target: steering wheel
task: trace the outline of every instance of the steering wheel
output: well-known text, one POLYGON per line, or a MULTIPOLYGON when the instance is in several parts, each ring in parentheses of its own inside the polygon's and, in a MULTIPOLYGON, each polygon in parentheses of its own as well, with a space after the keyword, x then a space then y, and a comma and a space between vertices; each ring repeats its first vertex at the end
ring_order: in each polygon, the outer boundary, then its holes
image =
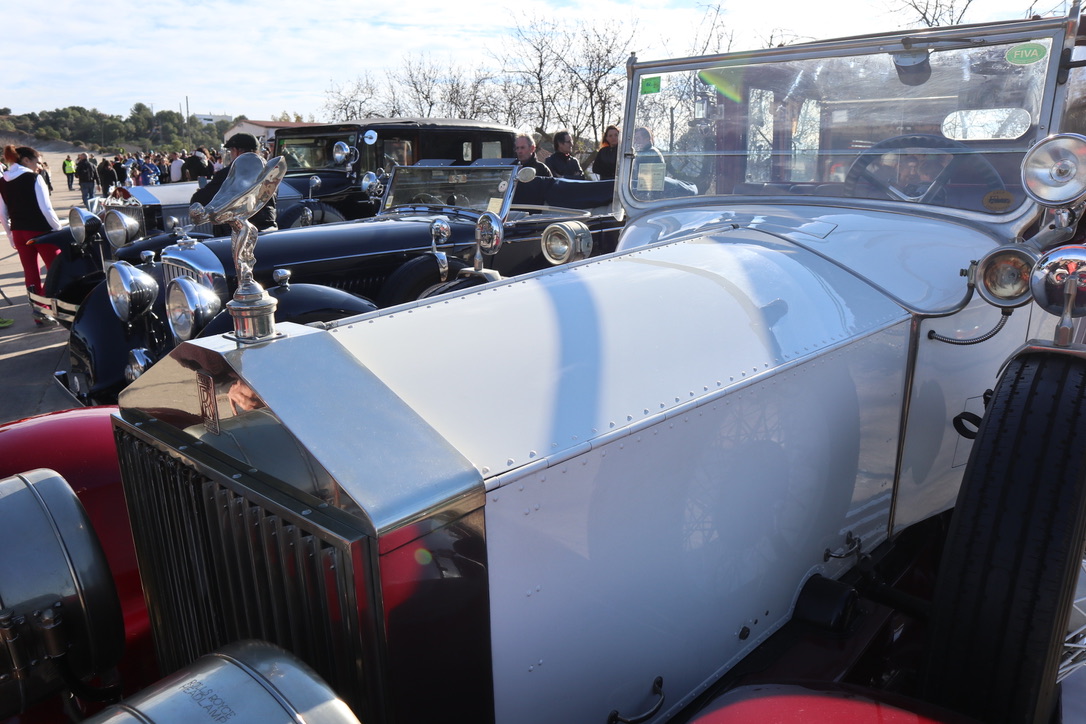
POLYGON ((951 179, 969 173, 968 180, 978 180, 988 186, 990 190, 1005 190, 1003 179, 984 155, 976 153, 960 142, 931 134, 907 134, 883 140, 860 152, 851 164, 844 181, 844 195, 866 197, 871 195, 857 192, 865 184, 874 188, 893 200, 934 204, 951 179), (901 150, 930 149, 949 152, 951 159, 927 184, 910 184, 904 188, 898 186, 896 169, 891 169, 892 179, 881 177, 871 168, 877 165, 881 168, 881 156, 890 151, 901 150))
POLYGON ((444 205, 444 202, 436 195, 429 193, 420 193, 411 198, 411 203, 419 203, 431 205, 444 205))

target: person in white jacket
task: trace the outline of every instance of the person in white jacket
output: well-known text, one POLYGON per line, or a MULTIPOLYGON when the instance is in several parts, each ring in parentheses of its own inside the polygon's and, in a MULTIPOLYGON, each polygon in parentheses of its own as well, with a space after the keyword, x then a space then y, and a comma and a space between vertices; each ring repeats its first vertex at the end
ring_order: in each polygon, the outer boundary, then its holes
MULTIPOLYGON (((3 152, 4 160, 9 166, 0 179, 0 220, 13 247, 18 253, 23 269, 25 283, 29 292, 41 294, 43 290, 39 270, 39 259, 48 268, 59 253, 59 248, 49 244, 34 244, 33 240, 50 231, 60 229, 62 225, 51 203, 46 184, 37 171, 42 161, 37 151, 31 147, 6 145, 3 152)), ((0 328, 11 326, 13 320, 3 319, 0 323, 0 328)), ((40 325, 42 320, 34 319, 40 325)))

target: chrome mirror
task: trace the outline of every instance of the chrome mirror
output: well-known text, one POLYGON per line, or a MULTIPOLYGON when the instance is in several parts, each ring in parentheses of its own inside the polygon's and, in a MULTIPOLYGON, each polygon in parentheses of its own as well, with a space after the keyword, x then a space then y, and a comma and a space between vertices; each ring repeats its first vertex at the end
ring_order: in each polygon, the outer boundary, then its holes
POLYGON ((516 173, 516 180, 520 183, 528 183, 536 178, 536 172, 534 168, 525 166, 521 166, 516 173))

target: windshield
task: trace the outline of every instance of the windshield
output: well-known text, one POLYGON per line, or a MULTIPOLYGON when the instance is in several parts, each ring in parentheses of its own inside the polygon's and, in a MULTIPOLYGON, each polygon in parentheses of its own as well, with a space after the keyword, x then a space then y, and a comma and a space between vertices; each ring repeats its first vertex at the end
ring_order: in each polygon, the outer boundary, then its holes
POLYGON ((507 199, 511 197, 515 166, 411 166, 395 168, 385 200, 383 210, 406 205, 428 205, 451 206, 480 211, 489 211, 500 214, 507 199))
POLYGON ((286 160, 288 169, 323 169, 336 167, 333 155, 333 147, 337 141, 344 141, 349 147, 357 146, 357 134, 352 133, 332 136, 294 137, 277 139, 277 155, 282 156, 286 160))
POLYGON ((874 199, 927 204, 994 214, 1009 213, 1026 200, 1019 181, 1019 163, 1025 150, 1041 135, 1042 104, 1052 45, 1049 37, 998 44, 959 38, 928 49, 882 43, 876 52, 833 57, 812 57, 754 62, 736 56, 716 65, 703 63, 672 72, 644 71, 633 79, 636 98, 631 135, 634 152, 628 183, 633 199, 644 201, 687 195, 785 195, 874 199))

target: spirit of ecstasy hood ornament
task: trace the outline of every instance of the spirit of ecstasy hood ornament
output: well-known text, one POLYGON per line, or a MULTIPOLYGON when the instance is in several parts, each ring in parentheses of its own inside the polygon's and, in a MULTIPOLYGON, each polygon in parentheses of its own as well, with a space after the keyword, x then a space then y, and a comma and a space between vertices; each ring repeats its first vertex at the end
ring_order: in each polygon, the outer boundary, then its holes
POLYGON ((228 225, 231 229, 232 250, 239 285, 227 306, 234 321, 236 340, 244 342, 260 341, 275 335, 274 314, 277 303, 253 278, 257 229, 248 220, 273 197, 287 170, 286 161, 281 157, 272 158, 266 165, 263 158, 255 153, 244 153, 232 162, 226 180, 207 207, 195 202, 190 208, 190 217, 196 224, 210 222, 228 225))

